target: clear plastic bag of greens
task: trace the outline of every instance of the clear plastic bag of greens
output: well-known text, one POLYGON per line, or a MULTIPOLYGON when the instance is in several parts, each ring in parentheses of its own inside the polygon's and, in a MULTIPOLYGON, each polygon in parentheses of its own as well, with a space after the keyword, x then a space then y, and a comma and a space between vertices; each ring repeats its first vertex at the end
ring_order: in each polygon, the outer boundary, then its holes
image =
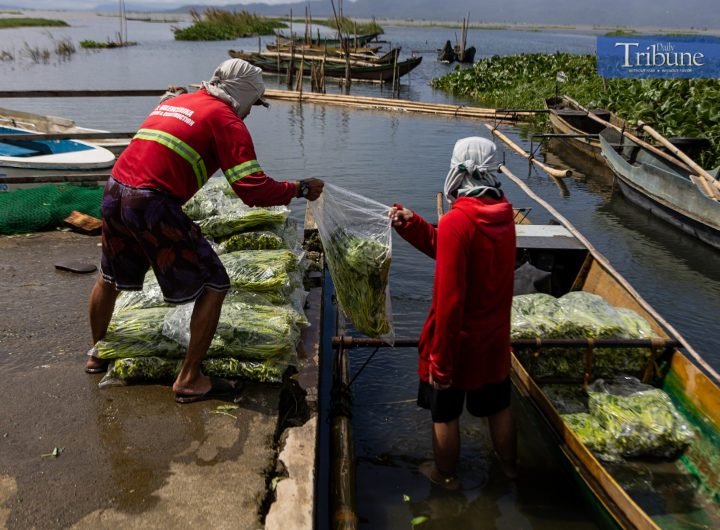
POLYGON ((603 430, 611 434, 612 443, 605 447, 606 452, 628 458, 651 456, 665 458, 676 458, 691 444, 695 437, 692 427, 679 413, 667 393, 660 389, 642 383, 634 377, 617 377, 609 380, 597 379, 588 389, 590 414, 595 418, 603 430))
POLYGON ((353 324, 355 328, 369 337, 380 338, 390 343, 394 343, 394 335, 390 297, 389 276, 391 257, 391 227, 388 215, 389 207, 339 187, 326 183, 322 194, 319 199, 310 203, 324 250, 327 265, 333 280, 339 304, 344 314, 353 324))

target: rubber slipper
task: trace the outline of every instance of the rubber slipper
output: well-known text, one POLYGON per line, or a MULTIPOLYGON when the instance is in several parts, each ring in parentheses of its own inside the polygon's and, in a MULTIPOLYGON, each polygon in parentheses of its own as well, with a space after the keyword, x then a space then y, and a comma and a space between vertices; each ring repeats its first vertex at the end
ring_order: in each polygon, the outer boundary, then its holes
POLYGON ((234 396, 239 390, 238 386, 232 381, 222 378, 214 376, 210 376, 211 387, 208 392, 201 394, 197 394, 175 393, 175 402, 182 404, 186 404, 216 398, 234 396))
POLYGON ((103 373, 107 372, 108 367, 107 364, 103 366, 93 367, 85 367, 85 372, 89 374, 96 374, 103 373))
POLYGON ((76 260, 63 260, 58 262, 54 265, 56 269, 76 273, 89 273, 93 272, 97 270, 97 266, 94 264, 82 261, 76 260))
POLYGON ((460 481, 456 475, 447 476, 443 477, 438 470, 437 470, 433 461, 425 461, 418 468, 419 472, 423 475, 433 484, 449 491, 457 491, 460 487, 460 481))

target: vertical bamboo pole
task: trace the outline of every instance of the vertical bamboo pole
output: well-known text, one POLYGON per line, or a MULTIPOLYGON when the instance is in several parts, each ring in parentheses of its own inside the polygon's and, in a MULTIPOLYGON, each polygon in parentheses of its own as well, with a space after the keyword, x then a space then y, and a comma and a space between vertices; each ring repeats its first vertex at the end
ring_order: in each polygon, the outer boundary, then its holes
MULTIPOLYGON (((354 450, 352 440, 352 428, 349 416, 343 413, 341 406, 331 416, 332 450, 331 497, 332 525, 333 530, 355 530, 357 526, 357 517, 355 513, 356 493, 354 467, 354 450)), ((347 350, 341 345, 336 354, 334 381, 333 387, 345 390, 337 394, 350 393, 349 384, 347 350)))

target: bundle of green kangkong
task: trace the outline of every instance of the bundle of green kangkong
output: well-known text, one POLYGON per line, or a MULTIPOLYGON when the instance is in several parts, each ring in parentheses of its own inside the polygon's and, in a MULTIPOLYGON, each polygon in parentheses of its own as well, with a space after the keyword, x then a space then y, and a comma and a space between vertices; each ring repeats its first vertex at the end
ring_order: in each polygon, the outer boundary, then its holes
MULTIPOLYGON (((561 338, 592 339, 604 338, 647 339, 654 337, 653 329, 644 318, 631 309, 613 306, 600 296, 582 291, 573 291, 559 298, 547 294, 539 293, 514 296, 512 308, 512 338, 520 339, 535 338, 561 338)), ((537 377, 581 377, 586 369, 585 348, 544 348, 540 350, 534 349, 517 349, 516 354, 530 372, 537 377)), ((651 354, 649 348, 594 348, 592 359, 592 373, 594 377, 610 377, 620 374, 641 376, 651 354)))
MULTIPOLYGON (((218 326, 203 364, 204 374, 228 377, 239 377, 262 382, 279 382, 287 367, 296 363, 296 353, 302 327, 309 324, 302 309, 303 300, 301 254, 288 246, 295 240, 295 225, 288 220, 288 211, 285 207, 263 208, 250 208, 237 199, 224 178, 213 178, 184 207, 187 214, 201 226, 204 234, 216 249, 230 277, 231 289, 225 298, 218 326)), ((165 303, 154 273, 148 272, 142 291, 125 291, 119 296, 106 336, 96 344, 99 358, 113 360, 110 369, 100 384, 106 386, 137 381, 172 380, 177 374, 189 341, 189 324, 194 304, 173 307, 165 303)))
POLYGON ((586 446, 605 461, 619 461, 625 458, 651 457, 671 459, 677 457, 691 444, 695 437, 692 428, 677 411, 670 398, 663 390, 641 383, 636 378, 624 377, 608 381, 599 379, 587 389, 588 410, 584 411, 562 414, 562 418, 586 446))

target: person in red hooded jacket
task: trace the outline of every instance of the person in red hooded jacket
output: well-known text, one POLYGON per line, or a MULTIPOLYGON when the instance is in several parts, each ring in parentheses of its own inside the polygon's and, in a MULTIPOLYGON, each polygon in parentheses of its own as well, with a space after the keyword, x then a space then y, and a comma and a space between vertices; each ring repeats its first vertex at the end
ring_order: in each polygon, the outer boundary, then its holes
POLYGON ((444 185, 444 195, 450 205, 449 211, 442 216, 436 228, 417 214, 399 204, 389 210, 393 226, 405 240, 436 261, 431 307, 420 337, 418 373, 419 377, 418 406, 430 410, 433 423, 432 442, 434 461, 422 463, 419 470, 434 483, 450 490, 460 486, 456 474, 460 452, 460 417, 465 403, 470 415, 488 418, 492 442, 505 474, 512 478, 516 475, 516 432, 510 406, 510 315, 512 302, 516 250, 513 208, 506 198, 491 170, 490 162, 496 150, 495 144, 486 138, 468 137, 455 143, 450 169, 444 185))
MULTIPOLYGON (((196 193, 216 171, 221 170, 237 195, 249 206, 287 205, 293 198, 318 199, 325 183, 320 179, 310 178, 298 181, 277 181, 265 174, 257 160, 251 136, 244 122, 254 105, 268 106, 263 97, 265 90, 261 69, 239 59, 230 59, 219 65, 210 80, 194 93, 166 94, 146 119, 129 145, 117 160, 104 191, 102 205, 102 254, 100 271, 90 296, 89 311, 92 339, 95 344, 105 337, 119 292, 123 290, 141 290, 145 274, 152 267, 167 303, 175 304, 194 303, 190 326, 189 346, 173 387, 177 403, 189 403, 214 396, 233 394, 237 389, 226 379, 203 375, 201 366, 217 327, 223 301, 230 286, 229 277, 222 263, 198 227, 183 212, 182 205, 196 193)), ((85 369, 88 373, 99 373, 107 370, 107 361, 98 357, 94 346, 88 353, 85 369)))

